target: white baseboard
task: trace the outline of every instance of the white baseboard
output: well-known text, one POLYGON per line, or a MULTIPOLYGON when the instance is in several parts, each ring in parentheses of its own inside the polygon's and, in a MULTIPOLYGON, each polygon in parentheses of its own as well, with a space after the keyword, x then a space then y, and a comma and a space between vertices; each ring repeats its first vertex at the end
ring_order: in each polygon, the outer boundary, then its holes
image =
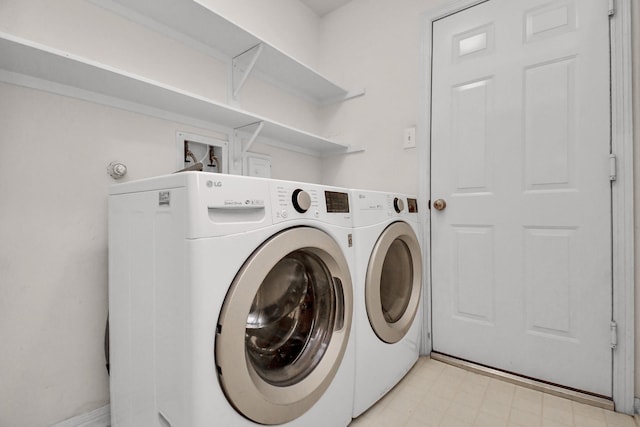
POLYGON ((53 425, 52 427, 110 427, 110 405, 106 405, 88 413, 83 414, 53 425))

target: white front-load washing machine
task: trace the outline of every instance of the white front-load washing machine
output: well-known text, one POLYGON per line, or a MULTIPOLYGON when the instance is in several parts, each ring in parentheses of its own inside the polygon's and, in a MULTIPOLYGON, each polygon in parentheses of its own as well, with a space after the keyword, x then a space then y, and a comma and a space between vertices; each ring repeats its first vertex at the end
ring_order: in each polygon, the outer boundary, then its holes
POLYGON ((417 198, 405 195, 361 190, 350 190, 353 207, 355 262, 355 316, 356 354, 353 416, 357 417, 369 408, 399 382, 418 360, 422 318, 421 290, 423 278, 420 224, 418 216, 417 198))
POLYGON ((112 427, 191 427, 276 425, 291 426, 346 426, 352 419, 354 352, 352 336, 353 294, 350 267, 353 255, 351 244, 352 222, 348 192, 338 188, 275 180, 195 172, 188 172, 114 185, 109 192, 109 282, 111 389, 112 427))

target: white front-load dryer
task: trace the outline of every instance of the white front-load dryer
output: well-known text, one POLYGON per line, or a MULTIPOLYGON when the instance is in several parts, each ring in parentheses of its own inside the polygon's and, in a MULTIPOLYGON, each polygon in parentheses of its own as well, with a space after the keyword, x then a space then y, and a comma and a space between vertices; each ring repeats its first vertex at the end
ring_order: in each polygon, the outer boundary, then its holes
POLYGON ((351 216, 348 192, 337 188, 275 180, 195 172, 189 172, 114 185, 109 196, 109 293, 111 340, 111 422, 113 427, 189 427, 279 425, 290 427, 309 426, 346 426, 352 419, 354 356, 352 333, 353 300, 352 279, 351 216))
POLYGON ((362 414, 399 382, 418 360, 422 318, 421 292, 423 279, 422 268, 422 249, 418 205, 415 197, 405 195, 361 190, 350 190, 353 207, 355 262, 355 314, 356 352, 353 418, 362 414))

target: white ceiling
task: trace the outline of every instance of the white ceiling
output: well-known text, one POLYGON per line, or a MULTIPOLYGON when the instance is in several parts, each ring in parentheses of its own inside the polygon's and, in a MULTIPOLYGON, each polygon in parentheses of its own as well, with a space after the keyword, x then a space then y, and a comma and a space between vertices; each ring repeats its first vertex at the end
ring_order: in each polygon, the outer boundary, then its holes
POLYGON ((305 4, 314 11, 317 15, 321 17, 330 12, 343 6, 351 0, 299 0, 305 4))

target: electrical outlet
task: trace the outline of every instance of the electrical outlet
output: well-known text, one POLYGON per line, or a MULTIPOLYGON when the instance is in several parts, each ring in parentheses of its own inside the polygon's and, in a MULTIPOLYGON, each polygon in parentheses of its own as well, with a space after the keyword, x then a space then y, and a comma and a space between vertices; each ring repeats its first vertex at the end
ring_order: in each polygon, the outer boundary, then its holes
POLYGON ((177 132, 178 159, 177 164, 179 170, 191 167, 198 163, 203 163, 202 171, 206 172, 221 173, 228 173, 228 142, 215 138, 207 137, 181 132, 177 132))
POLYGON ((406 149, 410 148, 414 148, 416 147, 416 143, 415 138, 416 129, 415 127, 412 127, 404 129, 403 146, 406 149))

